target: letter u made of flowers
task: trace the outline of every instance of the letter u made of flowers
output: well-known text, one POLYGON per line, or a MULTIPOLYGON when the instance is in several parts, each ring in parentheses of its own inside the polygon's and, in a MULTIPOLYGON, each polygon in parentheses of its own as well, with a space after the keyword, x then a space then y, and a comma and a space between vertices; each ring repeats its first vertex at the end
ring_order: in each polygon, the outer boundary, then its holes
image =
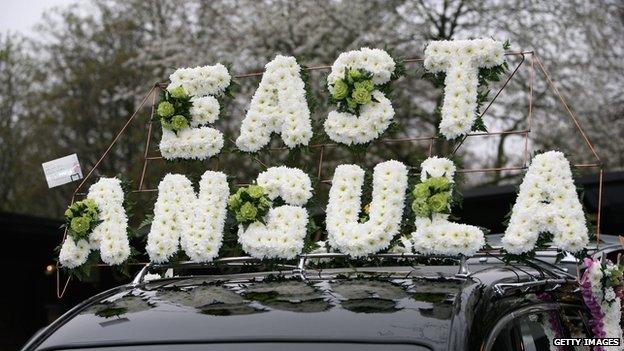
POLYGON ((152 262, 160 263, 166 262, 179 251, 180 247, 193 262, 208 262, 217 257, 222 244, 223 232, 226 216, 226 207, 229 194, 229 188, 226 175, 221 172, 207 171, 201 176, 199 194, 196 195, 191 182, 187 177, 177 174, 167 174, 160 183, 158 187, 158 196, 154 208, 154 216, 147 242, 146 250, 152 262))
POLYGON ((416 231, 412 233, 413 250, 425 254, 456 255, 472 256, 485 244, 484 234, 482 230, 475 226, 452 222, 448 220, 453 199, 453 193, 455 185, 454 178, 456 167, 453 161, 445 158, 429 157, 421 165, 420 183, 416 184, 413 190, 414 200, 411 207, 416 217, 415 221, 416 231))
POLYGON ((240 134, 236 141, 237 148, 247 152, 255 152, 269 144, 273 132, 280 134, 287 147, 292 148, 302 145, 308 145, 312 135, 311 113, 306 98, 306 85, 302 77, 302 68, 294 57, 278 55, 265 66, 265 70, 258 88, 252 98, 250 106, 242 123, 240 134))
POLYGON ((398 78, 402 73, 402 68, 398 69, 395 61, 385 50, 363 48, 358 50, 341 53, 332 66, 332 70, 327 79, 327 85, 330 96, 330 101, 337 105, 337 110, 330 112, 324 124, 325 131, 331 140, 348 145, 357 144, 365 144, 379 137, 389 126, 394 116, 394 110, 390 101, 386 96, 390 83, 398 78))
POLYGON ((454 139, 470 132, 477 119, 477 101, 479 81, 479 68, 491 68, 504 63, 504 46, 502 42, 487 38, 483 39, 447 41, 435 41, 429 42, 425 50, 424 68, 431 73, 445 73, 444 97, 441 112, 441 121, 439 127, 440 133, 448 140, 454 139))
POLYGON ((164 92, 162 99, 158 106, 157 111, 162 127, 162 138, 159 146, 162 156, 166 159, 207 159, 219 153, 223 146, 223 134, 209 125, 218 120, 220 113, 220 104, 217 98, 223 95, 228 95, 231 82, 231 77, 226 67, 221 64, 210 66, 177 69, 170 77, 170 83, 164 92))
POLYGON ((307 230, 308 220, 308 211, 304 206, 312 196, 312 190, 311 181, 308 175, 300 169, 282 166, 269 168, 257 176, 257 185, 252 185, 245 188, 239 188, 237 192, 231 196, 228 203, 230 210, 234 212, 239 223, 238 240, 245 252, 254 257, 262 259, 267 258, 275 258, 292 259, 302 251, 307 230), (273 207, 274 202, 279 198, 287 204, 273 207))
POLYGON ((76 202, 69 206, 65 213, 67 232, 67 236, 61 247, 59 259, 62 265, 71 269, 76 268, 86 263, 92 250, 100 250, 100 255, 103 262, 110 265, 119 265, 126 261, 131 253, 127 233, 128 219, 123 206, 124 200, 124 192, 121 186, 121 181, 116 178, 101 178, 90 187, 86 199, 76 202))
POLYGON ((406 166, 398 161, 391 160, 376 165, 373 174, 372 200, 368 211, 369 219, 361 223, 359 219, 361 205, 362 188, 364 184, 365 171, 357 165, 339 165, 336 169, 332 181, 326 213, 326 220, 328 235, 328 240, 331 247, 343 253, 356 257, 364 256, 388 248, 393 238, 399 233, 408 181, 408 171, 406 166))
POLYGON ((533 250, 540 234, 545 233, 552 235, 552 241, 559 249, 574 253, 584 248, 588 242, 588 231, 584 212, 576 191, 569 162, 562 152, 550 151, 535 156, 532 161, 522 182, 516 202, 513 206, 509 224, 502 240, 503 246, 507 251, 513 254, 520 254, 533 250))

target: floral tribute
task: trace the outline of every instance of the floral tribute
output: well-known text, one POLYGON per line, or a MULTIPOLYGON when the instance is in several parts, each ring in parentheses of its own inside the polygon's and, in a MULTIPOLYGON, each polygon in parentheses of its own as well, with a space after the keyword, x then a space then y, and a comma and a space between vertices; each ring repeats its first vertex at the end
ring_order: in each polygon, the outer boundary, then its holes
POLYGON ((389 126, 394 116, 394 110, 390 101, 386 96, 389 91, 390 83, 398 78, 403 70, 385 50, 363 48, 359 50, 344 52, 337 58, 327 79, 327 86, 332 100, 337 106, 337 111, 331 111, 324 125, 325 131, 331 140, 349 145, 356 144, 365 144, 379 137, 389 126))
POLYGON ((220 110, 220 104, 216 97, 229 93, 231 78, 227 68, 221 64, 210 66, 177 69, 170 77, 170 83, 164 92, 162 100, 159 104, 157 110, 164 132, 159 146, 164 159, 206 159, 219 153, 223 146, 223 134, 219 131, 208 126, 219 118, 220 110))
POLYGON ((340 165, 336 168, 332 181, 326 213, 326 220, 328 236, 328 241, 331 247, 350 255, 356 257, 372 254, 389 247, 392 239, 399 233, 408 181, 408 171, 406 166, 398 161, 391 160, 376 165, 373 174, 373 182, 372 199, 368 213, 368 219, 361 224, 359 217, 361 206, 362 188, 364 184, 365 171, 357 165, 340 165))
MULTIPOLYGON (((591 313, 591 318, 589 324, 594 338, 619 338, 621 346, 624 341, 620 324, 621 314, 621 303, 624 296, 624 266, 620 264, 615 264, 606 258, 601 261, 595 258, 584 258, 586 269, 581 279, 581 290, 584 301, 591 313)), ((602 347, 595 347, 595 350, 601 351, 612 350, 621 350, 619 346, 604 346, 602 347)))
POLYGON ((520 254, 533 251, 540 235, 551 237, 554 245, 563 250, 574 253, 583 249, 589 241, 585 215, 574 185, 570 165, 563 153, 556 151, 550 151, 535 156, 532 161, 522 182, 516 202, 512 209, 510 220, 502 241, 505 249, 512 254, 520 254))
POLYGON ((278 55, 272 61, 267 64, 259 86, 252 98, 250 106, 242 123, 240 136, 236 140, 237 148, 247 152, 256 152, 269 143, 273 132, 281 134, 282 139, 288 148, 292 148, 303 145, 307 145, 312 137, 312 127, 309 108, 306 98, 306 85, 302 77, 303 68, 299 65, 294 57, 278 55))
POLYGON ((121 181, 116 178, 102 178, 89 188, 87 199, 75 203, 69 206, 65 213, 67 229, 67 235, 61 247, 59 258, 60 263, 64 266, 71 269, 76 268, 88 262, 89 256, 92 250, 99 250, 102 261, 110 265, 120 265, 130 257, 130 247, 127 235, 127 226, 128 220, 123 206, 124 200, 124 192, 121 186, 121 181))
POLYGON ((146 250, 152 262, 160 263, 169 261, 181 248, 192 261, 199 262, 208 262, 217 257, 222 241, 226 215, 226 205, 229 194, 229 188, 225 174, 221 172, 206 171, 202 176, 199 184, 200 188, 199 195, 196 195, 191 182, 187 177, 177 174, 167 174, 160 183, 158 187, 158 196, 154 208, 154 217, 148 236, 146 250))
POLYGON ((308 220, 308 210, 303 207, 312 196, 312 190, 311 181, 308 175, 300 169, 282 166, 269 168, 258 176, 257 185, 249 187, 238 195, 236 194, 230 198, 230 208, 239 209, 236 213, 237 221, 241 217, 238 234, 238 240, 244 251, 256 258, 275 258, 292 259, 302 251, 307 230, 308 220), (271 201, 267 215, 259 215, 264 213, 264 204, 261 208, 257 203, 265 203, 264 195, 271 201), (273 207, 279 198, 285 205, 273 207), (249 218, 253 218, 251 224, 249 218), (244 223, 249 223, 246 227, 244 223))
POLYGON ((451 206, 454 188, 454 177, 456 170, 455 164, 450 159, 435 157, 429 157, 421 165, 420 183, 413 188, 414 201, 412 207, 416 217, 415 221, 416 231, 412 234, 413 250, 425 254, 461 255, 470 256, 477 252, 485 243, 484 234, 482 230, 474 226, 452 222, 448 220, 451 206))
POLYGON ((490 74, 494 76, 492 80, 497 80, 499 74, 503 69, 505 61, 504 56, 505 46, 503 42, 485 38, 486 39, 443 41, 433 41, 428 44, 425 50, 424 68, 431 73, 444 74, 444 98, 441 110, 441 121, 439 127, 440 133, 447 139, 454 139, 470 132, 475 126, 475 122, 482 124, 477 115, 478 104, 483 102, 487 94, 479 91, 480 80, 487 81, 490 74), (480 72, 480 69, 494 69, 490 72, 480 72))

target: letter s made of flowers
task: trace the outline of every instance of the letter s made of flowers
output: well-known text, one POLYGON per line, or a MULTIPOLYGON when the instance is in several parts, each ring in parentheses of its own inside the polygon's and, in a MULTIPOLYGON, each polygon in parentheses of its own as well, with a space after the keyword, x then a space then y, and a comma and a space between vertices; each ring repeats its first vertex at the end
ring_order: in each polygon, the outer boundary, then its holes
POLYGON ((305 84, 301 75, 302 68, 294 57, 278 55, 272 61, 266 64, 264 73, 258 88, 252 98, 250 106, 242 123, 240 134, 236 141, 237 148, 247 152, 255 152, 270 143, 271 133, 275 132, 280 134, 285 144, 290 148, 302 145, 307 145, 312 137, 312 128, 310 116, 310 110, 306 98, 305 84))
POLYGON ((395 71, 396 65, 395 61, 385 50, 363 48, 359 50, 341 53, 332 66, 332 70, 327 79, 327 85, 332 101, 337 105, 338 109, 330 112, 324 124, 325 131, 331 140, 349 145, 356 144, 365 144, 379 137, 389 126, 395 114, 392 104, 385 94, 389 83, 398 78, 395 71))
POLYGON ((471 131, 476 120, 477 100, 479 81, 479 68, 489 68, 503 64, 504 60, 504 43, 486 38, 484 39, 445 41, 433 41, 428 44, 425 50, 425 58, 424 65, 426 70, 433 73, 445 73, 445 83, 443 104, 441 110, 441 121, 439 127, 440 133, 446 138, 450 140, 466 134, 471 131))
POLYGON ((121 186, 121 181, 116 178, 101 178, 89 188, 87 199, 71 205, 65 214, 70 223, 67 236, 61 247, 59 258, 62 265, 69 268, 75 268, 86 263, 90 252, 99 249, 102 261, 110 265, 119 265, 126 261, 131 253, 127 233, 128 219, 123 206, 124 198, 124 192, 121 186))
POLYGON ((263 221, 254 221, 246 227, 239 225, 238 240, 244 251, 256 258, 277 258, 292 259, 303 250, 304 239, 307 232, 308 212, 304 206, 312 196, 312 190, 311 181, 308 175, 300 169, 281 166, 270 168, 258 175, 257 184, 266 194, 271 201, 281 198, 287 205, 270 208, 263 221))
POLYGON ((179 174, 167 174, 160 183, 158 187, 158 197, 154 206, 154 216, 148 237, 146 249, 151 261, 158 263, 167 262, 172 256, 178 252, 180 246, 193 262, 210 262, 216 257, 222 244, 223 230, 227 213, 226 209, 229 192, 229 188, 226 175, 221 172, 207 171, 201 176, 199 195, 196 195, 191 182, 187 177, 179 174))
POLYGON ((339 165, 335 170, 330 191, 326 214, 326 220, 328 235, 328 240, 331 247, 355 257, 375 253, 388 247, 394 237, 399 233, 408 181, 408 171, 406 166, 398 161, 391 160, 376 165, 373 174, 373 181, 372 200, 369 206, 369 219, 361 224, 359 218, 361 206, 362 189, 364 182, 365 171, 357 165, 339 165))
POLYGON ((584 212, 573 181, 570 165, 563 153, 556 151, 550 151, 535 156, 532 161, 522 182, 516 202, 513 206, 509 224, 502 240, 503 246, 507 251, 513 254, 519 254, 533 250, 540 234, 545 233, 552 234, 552 243, 562 250, 570 252, 576 252, 582 249, 588 242, 588 231, 584 212))
POLYGON ((413 191, 414 199, 412 206, 415 216, 416 231, 412 233, 413 250, 425 254, 456 255, 472 256, 485 244, 484 234, 482 230, 475 226, 451 222, 448 219, 450 212, 456 167, 453 161, 446 158, 430 157, 421 164, 420 183, 415 186, 413 191))
POLYGON ((177 69, 170 77, 170 83, 163 94, 163 98, 158 106, 157 113, 160 118, 162 129, 162 138, 159 146, 162 156, 169 160, 178 158, 185 159, 206 159, 219 153, 223 146, 223 134, 219 131, 208 126, 218 120, 220 113, 220 104, 216 98, 227 92, 231 82, 231 77, 226 67, 221 64, 210 66, 177 69))

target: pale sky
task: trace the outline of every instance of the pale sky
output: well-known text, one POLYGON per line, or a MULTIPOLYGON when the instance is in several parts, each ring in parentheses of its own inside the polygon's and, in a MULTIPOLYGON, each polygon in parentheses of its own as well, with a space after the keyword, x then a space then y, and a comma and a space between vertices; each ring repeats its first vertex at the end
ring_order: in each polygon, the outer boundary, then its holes
POLYGON ((38 22, 45 11, 53 7, 61 5, 67 5, 80 0, 0 0, 0 33, 5 33, 9 31, 13 33, 21 33, 27 35, 33 34, 33 26, 38 22))

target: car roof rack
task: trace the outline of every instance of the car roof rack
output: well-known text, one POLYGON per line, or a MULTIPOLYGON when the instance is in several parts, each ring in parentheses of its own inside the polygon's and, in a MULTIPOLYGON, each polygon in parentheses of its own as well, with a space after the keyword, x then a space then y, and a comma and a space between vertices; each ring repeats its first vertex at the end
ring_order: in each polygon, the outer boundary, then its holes
MULTIPOLYGON (((457 261, 458 271, 453 277, 457 279, 465 279, 470 277, 471 273, 468 266, 468 259, 475 259, 496 258, 502 261, 500 257, 503 253, 497 248, 493 248, 489 250, 482 250, 471 256, 437 255, 431 255, 407 253, 380 253, 361 257, 364 259, 404 259, 408 260, 419 259, 444 259, 457 261)), ((190 268, 198 268, 224 265, 249 266, 266 262, 261 259, 249 256, 241 256, 239 257, 228 257, 216 259, 210 262, 200 262, 186 261, 171 263, 147 263, 138 273, 132 281, 133 286, 145 282, 145 276, 150 270, 157 269, 190 268)), ((306 271, 310 261, 324 259, 353 258, 347 254, 329 252, 331 253, 310 253, 298 255, 295 260, 297 264, 280 264, 281 267, 291 270, 292 275, 298 275, 306 280, 306 271)), ((540 270, 548 269, 553 270, 561 270, 558 275, 568 278, 576 278, 556 266, 542 261, 537 260, 529 264, 540 270)))

